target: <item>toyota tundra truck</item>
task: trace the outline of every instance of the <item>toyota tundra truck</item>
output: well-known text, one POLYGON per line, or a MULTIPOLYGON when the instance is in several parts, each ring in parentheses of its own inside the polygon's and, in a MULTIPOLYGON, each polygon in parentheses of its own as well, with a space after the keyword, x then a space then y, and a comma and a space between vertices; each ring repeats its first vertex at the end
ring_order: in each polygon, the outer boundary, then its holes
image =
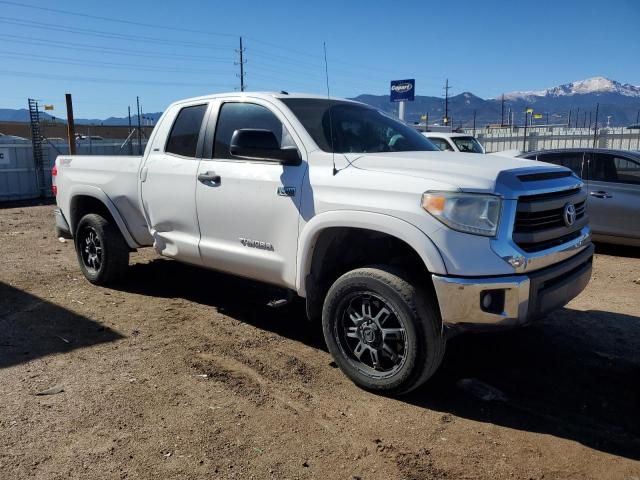
POLYGON ((591 275, 593 253, 582 181, 569 169, 539 162, 488 155, 480 163, 474 154, 440 152, 421 133, 369 106, 348 100, 282 93, 224 93, 180 101, 171 105, 158 121, 142 156, 58 156, 53 174, 57 203, 55 219, 58 232, 74 239, 79 266, 89 283, 106 286, 126 276, 130 251, 151 246, 164 257, 278 286, 289 297, 304 297, 308 319, 321 322, 327 348, 343 372, 360 387, 387 394, 402 394, 417 388, 433 375, 441 363, 448 337, 461 332, 483 331, 525 325, 566 304, 586 287, 591 275))

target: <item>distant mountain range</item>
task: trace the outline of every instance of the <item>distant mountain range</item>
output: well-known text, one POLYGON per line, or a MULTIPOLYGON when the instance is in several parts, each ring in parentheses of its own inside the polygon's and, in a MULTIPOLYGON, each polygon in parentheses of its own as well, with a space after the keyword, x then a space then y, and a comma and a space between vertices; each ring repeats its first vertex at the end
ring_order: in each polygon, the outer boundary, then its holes
MULTIPOLYGON (((602 77, 594 77, 546 89, 533 91, 520 91, 505 93, 504 122, 508 121, 509 112, 513 113, 514 123, 523 124, 526 108, 533 108, 534 112, 542 114, 543 118, 537 123, 545 123, 548 116, 549 123, 562 124, 567 123, 569 110, 571 112, 571 125, 575 125, 577 115, 578 125, 589 124, 589 114, 594 122, 596 105, 599 104, 599 113, 598 124, 605 125, 609 115, 611 126, 622 126, 636 123, 640 105, 640 86, 625 84, 602 77)), ((483 99, 468 91, 449 97, 449 116, 454 126, 471 126, 475 110, 477 126, 500 123, 502 102, 501 98, 483 99)), ((408 122, 419 122, 422 115, 428 115, 429 124, 441 124, 444 116, 444 101, 443 97, 415 96, 415 102, 407 102, 405 115, 408 122)), ((373 95, 363 94, 353 98, 393 114, 397 114, 397 104, 390 103, 388 95, 373 95)), ((29 122, 29 114, 28 109, 0 109, 0 121, 29 122)), ((106 119, 75 119, 78 125, 128 125, 127 117, 110 117, 106 119)), ((143 114, 143 124, 150 119, 155 123, 163 112, 154 112, 143 114)), ((42 111, 42 118, 53 121, 54 117, 42 111)), ((137 115, 132 118, 132 125, 137 125, 137 115)), ((59 118, 54 121, 65 121, 59 118)))
MULTIPOLYGON (((534 112, 542 114, 544 118, 537 123, 545 123, 548 114, 549 123, 566 123, 571 109, 571 125, 575 125, 576 115, 578 116, 578 125, 589 124, 589 116, 591 112, 591 121, 595 121, 596 104, 599 104, 598 115, 598 124, 605 125, 610 114, 610 126, 621 126, 636 123, 640 105, 640 86, 625 84, 602 77, 596 77, 541 90, 504 93, 506 123, 509 113, 513 111, 514 123, 523 125, 526 108, 533 108, 534 112)), ((476 113, 476 122, 478 126, 501 123, 502 98, 483 99, 469 92, 464 92, 449 98, 449 115, 454 125, 470 126, 473 121, 474 110, 476 113)), ((420 120, 421 115, 429 114, 429 124, 442 122, 444 115, 444 99, 440 97, 416 96, 414 102, 408 102, 406 108, 406 121, 415 122, 420 120)), ((389 96, 361 95, 354 99, 364 102, 391 113, 397 112, 397 106, 389 102, 389 96)))
MULTIPOLYGON (((91 119, 75 118, 75 124, 80 125, 98 125, 115 126, 128 125, 128 117, 110 117, 106 119, 91 119)), ((0 121, 23 122, 29 122, 29 113, 28 109, 4 109, 0 108, 0 121)), ((143 113, 141 120, 142 125, 149 124, 149 122, 155 124, 163 112, 143 113)), ((66 119, 51 115, 44 111, 40 111, 40 116, 41 120, 58 122, 62 123, 66 123, 66 119)), ((132 115, 131 120, 133 126, 137 125, 138 119, 137 115, 132 115)))

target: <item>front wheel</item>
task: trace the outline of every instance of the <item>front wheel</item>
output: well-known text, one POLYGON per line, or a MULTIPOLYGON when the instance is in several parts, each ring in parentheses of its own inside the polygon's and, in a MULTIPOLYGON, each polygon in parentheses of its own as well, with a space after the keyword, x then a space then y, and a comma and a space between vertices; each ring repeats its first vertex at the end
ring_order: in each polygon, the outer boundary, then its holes
POLYGON ((100 215, 96 214, 87 214, 81 218, 76 229, 75 246, 79 264, 84 276, 92 283, 98 285, 107 285, 116 281, 122 276, 128 266, 129 258, 129 249, 120 232, 115 225, 100 215))
POLYGON ((403 394, 415 389, 428 380, 439 367, 444 353, 445 343, 439 311, 433 294, 427 289, 418 288, 408 281, 405 274, 385 266, 375 266, 351 271, 343 275, 332 285, 325 299, 322 318, 324 336, 329 350, 341 370, 355 383, 365 389, 390 394, 403 394))

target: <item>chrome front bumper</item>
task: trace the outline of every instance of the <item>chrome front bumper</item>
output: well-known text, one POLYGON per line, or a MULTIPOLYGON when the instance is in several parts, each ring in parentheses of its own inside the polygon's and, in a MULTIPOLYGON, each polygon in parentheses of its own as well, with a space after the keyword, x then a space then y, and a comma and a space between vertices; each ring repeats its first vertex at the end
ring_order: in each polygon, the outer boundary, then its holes
POLYGON ((562 307, 581 292, 586 286, 591 276, 594 245, 588 245, 579 253, 570 258, 546 268, 522 275, 481 278, 462 278, 433 275, 433 281, 439 304, 443 323, 447 326, 459 330, 474 330, 491 329, 497 327, 510 327, 525 324, 555 309, 562 307), (482 305, 483 297, 491 293, 495 302, 488 308, 482 305))

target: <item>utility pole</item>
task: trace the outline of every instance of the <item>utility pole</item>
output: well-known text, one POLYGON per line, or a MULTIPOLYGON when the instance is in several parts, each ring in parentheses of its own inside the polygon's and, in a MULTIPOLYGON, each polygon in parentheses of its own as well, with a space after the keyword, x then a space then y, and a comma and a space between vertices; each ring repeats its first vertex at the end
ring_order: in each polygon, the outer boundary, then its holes
POLYGON ((448 79, 446 79, 445 88, 444 86, 445 94, 445 113, 443 121, 444 124, 448 126, 450 124, 449 119, 448 103, 449 95, 448 96, 450 87, 451 88, 448 83, 448 79))
POLYGON ((138 129, 137 133, 138 141, 138 155, 142 155, 142 148, 141 144, 142 138, 141 121, 141 117, 140 106, 139 98, 137 95, 136 99, 137 105, 137 117, 138 129))
POLYGON ((76 155, 76 147, 75 130, 72 97, 70 93, 65 94, 67 114, 67 123, 68 145, 70 155, 76 155))
MULTIPOLYGON (((473 137, 477 136, 476 135, 476 111, 474 108, 473 115, 473 137)), ((503 97, 504 99, 504 96, 503 97)))
POLYGON ((598 117, 599 107, 599 103, 597 103, 596 108, 595 118, 594 127, 594 131, 593 148, 596 148, 597 139, 598 123, 598 117))
POLYGON ((245 91, 245 84, 244 80, 245 80, 244 66, 245 62, 244 57, 244 53, 243 40, 241 35, 239 41, 239 61, 238 65, 240 66, 240 72, 239 76, 240 80, 240 91, 243 92, 245 91))
MULTIPOLYGON (((505 103, 504 94, 502 94, 501 101, 501 127, 504 126, 504 121, 505 103)), ((474 114, 475 116, 475 112, 474 110, 474 114)))
POLYGON ((130 142, 132 132, 131 113, 131 108, 132 107, 128 106, 128 135, 127 139, 129 140, 129 154, 133 156, 133 146, 131 140, 130 142))
MULTIPOLYGON (((640 109, 637 114, 637 116, 636 125, 640 125, 640 109)), ((639 128, 638 137, 638 142, 637 149, 640 150, 640 130, 639 128)))
POLYGON ((527 131, 528 115, 529 115, 526 109, 525 112, 525 117, 524 128, 523 147, 523 151, 526 152, 527 131))

